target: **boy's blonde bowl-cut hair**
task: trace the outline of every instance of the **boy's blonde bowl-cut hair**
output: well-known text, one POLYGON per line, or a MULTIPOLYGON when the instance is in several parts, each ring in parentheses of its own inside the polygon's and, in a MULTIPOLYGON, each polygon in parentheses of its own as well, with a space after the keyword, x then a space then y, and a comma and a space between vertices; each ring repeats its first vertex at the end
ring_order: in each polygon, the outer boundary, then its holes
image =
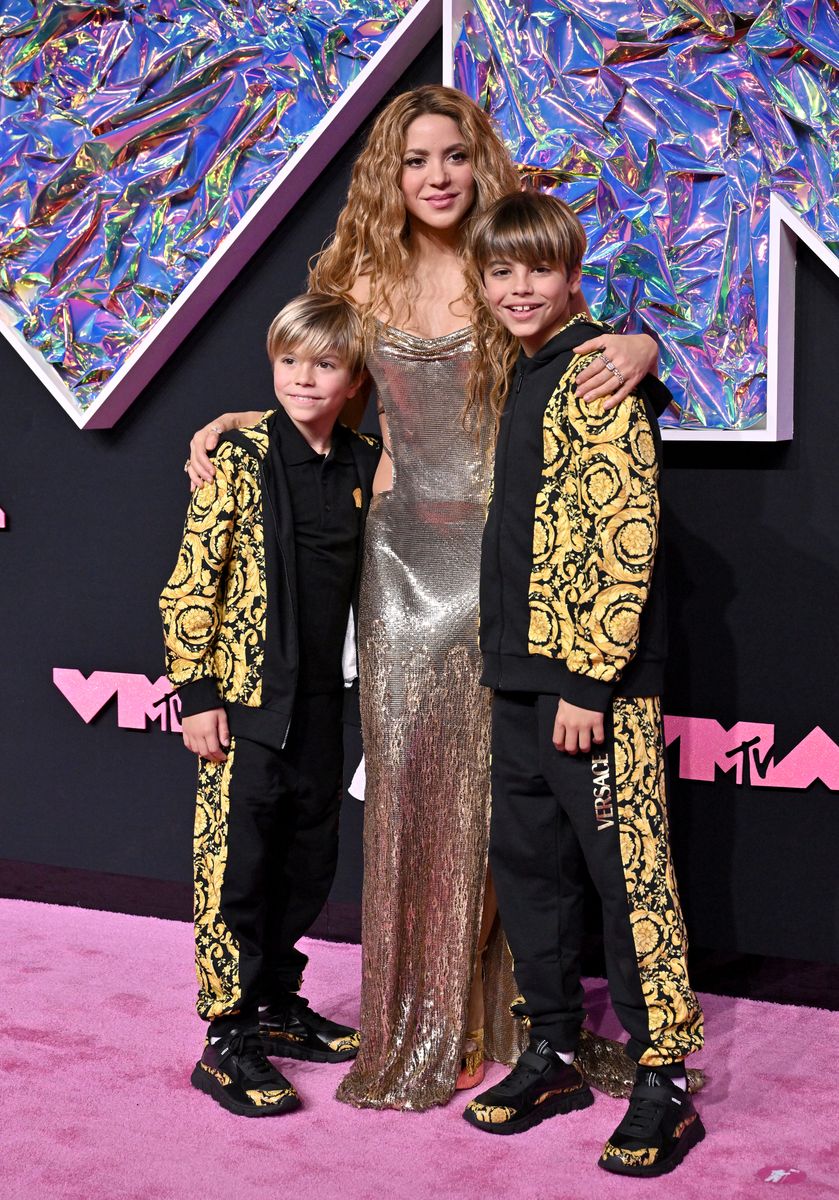
POLYGON ((532 267, 543 264, 563 268, 569 273, 581 264, 587 243, 585 231, 579 219, 569 206, 557 197, 527 189, 501 197, 475 219, 467 238, 467 298, 474 312, 475 349, 467 390, 466 416, 480 426, 491 412, 497 426, 504 404, 513 367, 519 352, 519 343, 515 336, 496 321, 485 299, 483 288, 483 272, 495 261, 520 262, 532 267))
MULTIPOLYGON (((355 306, 343 297, 312 292, 297 296, 285 305, 271 322, 267 333, 266 348, 271 364, 280 354, 303 350, 314 357, 330 354, 339 359, 349 370, 352 380, 358 382, 365 374, 366 345, 364 322, 355 306)), ((339 417, 339 422, 356 429, 366 407, 367 389, 362 387, 353 397, 349 398, 339 417)))
POLYGON ((279 354, 297 349, 304 349, 313 356, 332 354, 348 367, 352 378, 357 379, 364 372, 366 352, 363 321, 352 303, 339 296, 314 293, 308 293, 296 297, 287 303, 273 319, 267 333, 266 349, 272 364, 279 354))

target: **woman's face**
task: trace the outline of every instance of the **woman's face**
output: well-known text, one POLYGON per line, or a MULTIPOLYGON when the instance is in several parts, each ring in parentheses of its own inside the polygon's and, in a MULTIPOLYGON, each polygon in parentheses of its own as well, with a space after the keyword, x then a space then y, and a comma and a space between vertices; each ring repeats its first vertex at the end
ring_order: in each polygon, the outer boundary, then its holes
POLYGON ((467 146, 459 127, 452 118, 435 114, 427 114, 415 119, 407 128, 402 163, 401 188, 406 209, 413 229, 419 225, 440 231, 455 228, 461 224, 471 209, 475 196, 475 183, 467 146))

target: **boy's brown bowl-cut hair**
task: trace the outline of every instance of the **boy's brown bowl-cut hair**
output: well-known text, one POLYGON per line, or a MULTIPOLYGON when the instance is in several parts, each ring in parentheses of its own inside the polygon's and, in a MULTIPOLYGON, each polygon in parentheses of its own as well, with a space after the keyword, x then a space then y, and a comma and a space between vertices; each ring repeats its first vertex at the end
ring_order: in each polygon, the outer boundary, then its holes
POLYGON ((578 217, 567 204, 555 196, 527 190, 502 197, 476 218, 468 239, 468 251, 481 274, 492 261, 505 260, 524 263, 531 267, 545 263, 553 267, 563 266, 568 273, 582 262, 587 243, 584 229, 578 217))
POLYGON ((475 347, 468 380, 464 424, 479 429, 493 422, 497 431, 519 345, 517 338, 495 319, 485 299, 483 288, 483 272, 495 261, 521 262, 530 267, 546 264, 554 268, 562 267, 569 273, 581 264, 587 242, 583 226, 571 208, 559 198, 532 190, 525 190, 502 196, 476 217, 469 231, 466 249, 466 299, 472 309, 475 347))

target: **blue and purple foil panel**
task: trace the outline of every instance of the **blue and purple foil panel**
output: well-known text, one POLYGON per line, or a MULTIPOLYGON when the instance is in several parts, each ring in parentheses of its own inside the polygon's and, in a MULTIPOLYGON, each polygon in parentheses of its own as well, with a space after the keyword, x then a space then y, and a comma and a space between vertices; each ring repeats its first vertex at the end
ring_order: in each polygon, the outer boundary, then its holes
POLYGON ((60 374, 83 411, 165 312, 412 7, 411 0, 354 4, 316 0, 304 4, 269 0, 0 0, 0 300, 17 328, 60 374))
POLYGON ((828 244, 839 242, 839 9, 830 1, 759 3, 755 0, 538 0, 517 4, 478 0, 464 20, 455 49, 455 83, 491 112, 527 179, 566 198, 584 221, 589 241, 585 288, 593 312, 625 331, 647 328, 660 337, 662 372, 678 402, 662 423, 686 428, 745 429, 761 426, 766 412, 767 259, 770 191, 783 197, 828 244))

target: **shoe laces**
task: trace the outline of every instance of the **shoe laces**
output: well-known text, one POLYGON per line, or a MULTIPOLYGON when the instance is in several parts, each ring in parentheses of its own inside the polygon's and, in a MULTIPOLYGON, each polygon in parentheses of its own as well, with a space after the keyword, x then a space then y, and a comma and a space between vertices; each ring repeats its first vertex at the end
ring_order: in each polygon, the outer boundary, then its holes
POLYGON ((665 1104, 661 1101, 647 1097, 635 1097, 631 1099, 629 1108, 617 1131, 639 1141, 645 1141, 657 1131, 665 1104))
POLYGON ((648 1140, 658 1132, 663 1116, 668 1107, 668 1103, 675 1103, 681 1107, 682 1098, 673 1094, 673 1090, 653 1071, 648 1071, 644 1076, 639 1073, 635 1089, 632 1094, 628 1110, 619 1127, 619 1132, 629 1137, 643 1142, 648 1140))
POLYGON ((255 1079, 264 1078, 272 1078, 274 1074, 274 1069, 268 1061, 266 1057, 258 1034, 252 1031, 241 1031, 233 1034, 228 1043, 228 1053, 235 1054, 249 1075, 255 1079))

